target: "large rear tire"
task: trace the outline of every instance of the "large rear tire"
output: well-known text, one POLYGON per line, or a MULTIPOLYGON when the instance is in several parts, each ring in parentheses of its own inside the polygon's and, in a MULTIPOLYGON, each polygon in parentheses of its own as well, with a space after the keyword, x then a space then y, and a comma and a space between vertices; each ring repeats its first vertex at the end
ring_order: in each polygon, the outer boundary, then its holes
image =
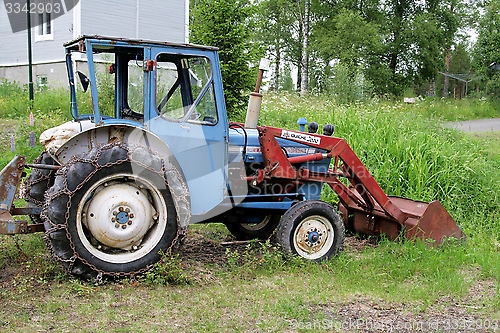
POLYGON ((178 170, 169 163, 145 147, 131 147, 120 144, 113 144, 94 149, 87 156, 74 158, 56 174, 54 185, 47 191, 46 204, 42 213, 46 231, 46 237, 54 255, 62 264, 70 274, 87 279, 100 279, 103 275, 114 276, 129 276, 143 272, 161 259, 161 252, 171 248, 175 243, 180 231, 176 209, 166 175, 178 170))
POLYGON ((281 215, 269 215, 262 217, 251 217, 247 218, 251 221, 239 222, 233 222, 235 223, 227 222, 226 227, 237 240, 249 240, 256 239, 265 240, 269 239, 275 230, 278 225, 280 221, 281 215), (252 219, 256 219, 256 221, 252 221, 252 219))
POLYGON ((321 261, 328 260, 340 251, 343 247, 345 232, 345 227, 340 217, 331 205, 321 201, 302 201, 291 207, 283 216, 277 230, 277 241, 286 253, 297 255, 307 260, 316 261, 321 261))

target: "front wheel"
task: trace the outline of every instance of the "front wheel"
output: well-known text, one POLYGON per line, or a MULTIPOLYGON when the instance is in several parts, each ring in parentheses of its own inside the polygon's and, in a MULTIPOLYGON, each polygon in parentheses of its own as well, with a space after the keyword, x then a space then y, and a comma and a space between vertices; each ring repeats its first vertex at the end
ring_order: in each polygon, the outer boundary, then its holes
POLYGON ((92 150, 88 156, 73 159, 57 173, 54 184, 47 192, 45 208, 42 213, 46 230, 46 237, 55 256, 71 274, 90 279, 105 275, 131 275, 142 272, 161 259, 160 251, 168 249, 175 243, 179 230, 177 213, 165 173, 172 171, 173 166, 144 147, 132 148, 121 145, 109 145, 92 150))
POLYGON ((283 216, 277 230, 277 241, 286 253, 294 254, 311 261, 321 261, 330 259, 342 249, 345 235, 345 230, 343 222, 338 214, 331 205, 321 201, 302 201, 291 207, 283 216))

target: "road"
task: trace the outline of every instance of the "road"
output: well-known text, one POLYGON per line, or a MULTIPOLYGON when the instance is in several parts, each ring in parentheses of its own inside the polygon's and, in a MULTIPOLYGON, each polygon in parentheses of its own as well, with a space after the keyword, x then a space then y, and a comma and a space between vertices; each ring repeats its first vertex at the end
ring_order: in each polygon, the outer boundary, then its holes
POLYGON ((493 118, 491 119, 485 119, 473 120, 458 122, 449 123, 448 126, 466 132, 481 132, 496 131, 500 131, 500 118, 493 118))

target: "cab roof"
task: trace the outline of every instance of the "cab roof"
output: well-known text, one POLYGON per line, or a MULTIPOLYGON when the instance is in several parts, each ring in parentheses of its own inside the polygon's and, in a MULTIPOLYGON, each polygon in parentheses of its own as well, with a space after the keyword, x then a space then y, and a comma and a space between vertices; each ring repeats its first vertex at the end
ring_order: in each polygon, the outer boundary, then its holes
POLYGON ((114 48, 114 46, 127 47, 127 46, 134 47, 153 47, 155 46, 162 47, 166 46, 184 48, 213 51, 218 51, 217 47, 206 46, 193 44, 188 44, 168 42, 150 40, 122 38, 97 35, 83 35, 83 36, 63 44, 64 47, 73 51, 77 51, 82 49, 80 46, 85 43, 86 40, 90 40, 95 46, 93 44, 93 50, 98 51, 108 51, 114 48))

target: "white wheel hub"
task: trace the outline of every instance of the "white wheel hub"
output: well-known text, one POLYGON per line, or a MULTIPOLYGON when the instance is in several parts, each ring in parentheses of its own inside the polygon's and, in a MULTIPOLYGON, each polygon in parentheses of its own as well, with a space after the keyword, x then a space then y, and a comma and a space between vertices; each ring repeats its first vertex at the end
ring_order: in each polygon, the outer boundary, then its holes
POLYGON ((306 218, 299 223, 295 230, 293 237, 294 246, 298 254, 304 258, 313 260, 321 258, 329 252, 334 242, 334 231, 332 225, 328 219, 322 216, 314 215, 306 218))
POLYGON ((96 194, 94 196, 85 210, 85 217, 84 222, 93 236, 101 243, 109 247, 130 250, 136 243, 140 242, 150 227, 153 220, 153 216, 155 212, 148 200, 147 196, 135 186, 123 183, 105 187, 96 194))
POLYGON ((98 181, 86 191, 78 207, 76 225, 79 238, 86 249, 93 255, 102 260, 114 263, 125 263, 137 260, 150 253, 162 239, 167 226, 167 206, 160 190, 149 180, 140 176, 127 174, 115 174, 98 181))

